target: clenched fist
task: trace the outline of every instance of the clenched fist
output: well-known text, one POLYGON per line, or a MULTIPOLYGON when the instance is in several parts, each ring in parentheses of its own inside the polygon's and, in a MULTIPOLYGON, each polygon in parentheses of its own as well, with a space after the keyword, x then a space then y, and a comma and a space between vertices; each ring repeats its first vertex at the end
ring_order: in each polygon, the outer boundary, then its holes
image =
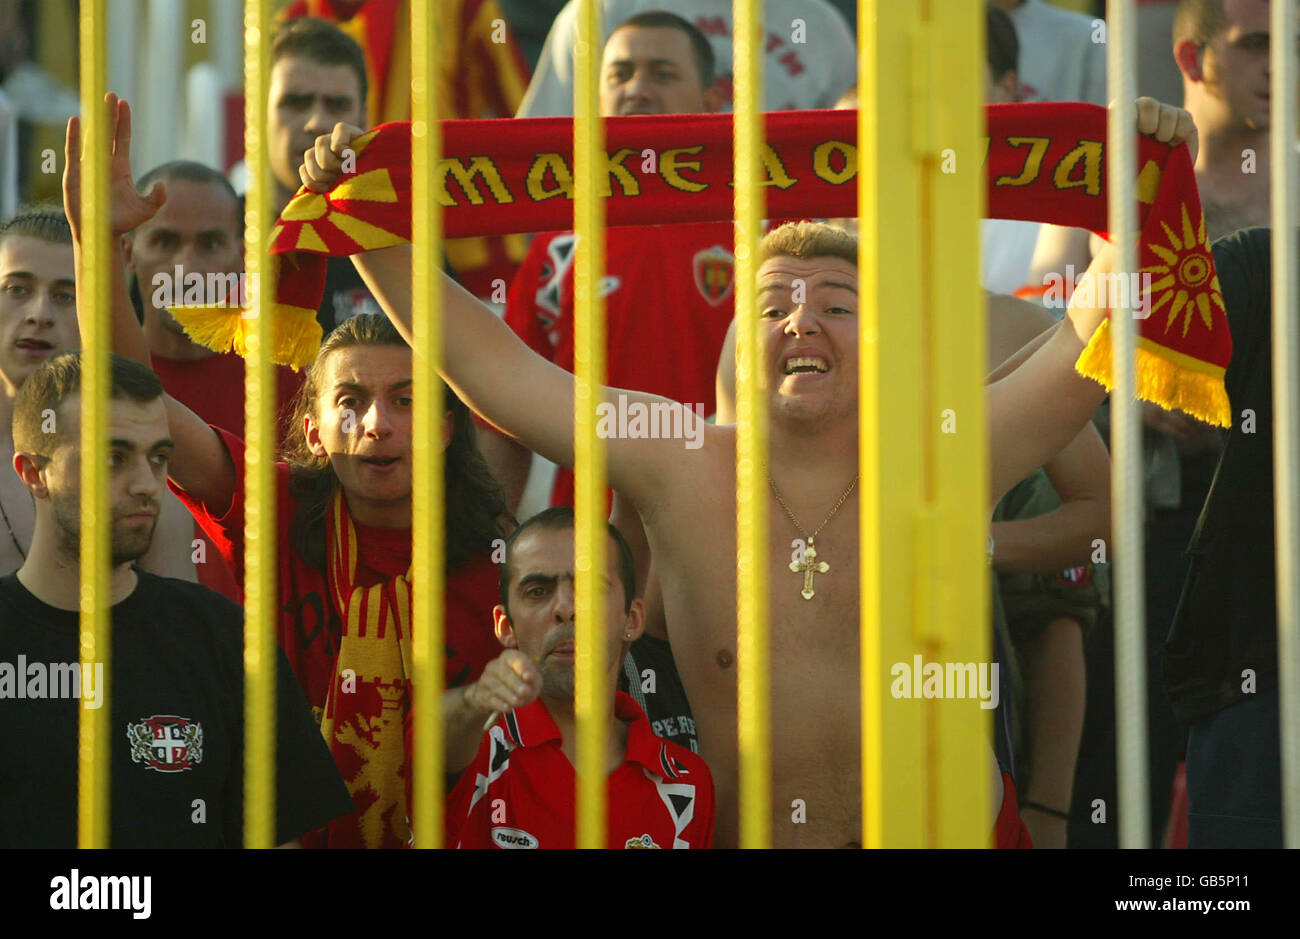
POLYGON ((483 713, 496 712, 504 713, 526 706, 538 698, 542 689, 542 675, 524 653, 517 649, 507 649, 487 665, 479 679, 465 689, 465 702, 483 713))
POLYGON ((300 180, 308 190, 319 193, 329 192, 341 175, 344 161, 353 141, 365 133, 363 129, 339 122, 329 135, 322 135, 317 138, 312 148, 304 151, 304 161, 299 170, 300 180))

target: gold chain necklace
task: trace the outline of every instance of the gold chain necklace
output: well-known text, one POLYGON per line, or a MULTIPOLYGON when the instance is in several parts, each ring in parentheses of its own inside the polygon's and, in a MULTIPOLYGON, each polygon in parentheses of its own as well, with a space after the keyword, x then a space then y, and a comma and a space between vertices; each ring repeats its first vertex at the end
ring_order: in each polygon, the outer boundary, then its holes
POLYGON ((800 524, 781 495, 769 471, 767 471, 769 483, 776 498, 793 524, 807 542, 803 562, 791 561, 788 568, 793 572, 803 574, 804 580, 801 595, 805 600, 812 600, 815 594, 813 583, 814 575, 818 573, 829 573, 830 567, 826 561, 817 561, 818 555, 814 545, 814 540, 840 508, 856 486, 860 477, 856 476, 842 494, 829 513, 812 533, 808 534, 800 524))

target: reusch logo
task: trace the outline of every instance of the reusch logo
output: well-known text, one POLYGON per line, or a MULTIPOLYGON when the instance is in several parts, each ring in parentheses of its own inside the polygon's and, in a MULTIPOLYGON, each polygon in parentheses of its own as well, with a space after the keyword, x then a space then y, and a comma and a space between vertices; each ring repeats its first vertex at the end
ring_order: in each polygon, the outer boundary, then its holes
POLYGON ((491 832, 492 841, 499 847, 505 849, 535 849, 539 847, 539 840, 525 831, 510 827, 494 827, 491 832))

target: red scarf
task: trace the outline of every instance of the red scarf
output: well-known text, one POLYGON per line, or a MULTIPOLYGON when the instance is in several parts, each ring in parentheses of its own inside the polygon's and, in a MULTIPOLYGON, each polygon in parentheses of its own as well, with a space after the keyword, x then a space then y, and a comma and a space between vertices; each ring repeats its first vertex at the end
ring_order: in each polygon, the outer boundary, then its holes
MULTIPOLYGON (((1231 341, 1188 151, 1140 138, 1136 192, 1140 205, 1139 270, 1150 276, 1150 316, 1142 321, 1138 355, 1138 396, 1227 427, 1230 413, 1222 379, 1231 355, 1231 341)), ((314 317, 322 296, 326 258, 407 242, 410 238, 410 127, 406 122, 379 126, 354 142, 355 166, 326 196, 302 191, 288 204, 272 234, 272 252, 281 258, 275 298, 275 361, 300 366, 313 360, 321 336, 314 317)), ((443 122, 444 156, 439 165, 446 237, 572 228, 572 120, 565 118, 443 122)), ((1104 165, 1106 110, 1083 102, 988 106, 989 217, 1048 222, 1106 232, 1107 207, 1104 165)), ((606 204, 609 226, 728 220, 733 214, 731 114, 614 117, 605 121, 610 194, 606 204)), ((856 111, 799 111, 765 114, 767 216, 775 218, 853 217, 856 213, 856 111)), ((177 310, 192 339, 212 348, 242 351, 247 322, 236 309, 177 310)), ((1076 365, 1081 373, 1111 386, 1108 323, 1103 323, 1076 365)))
POLYGON ((341 490, 332 499, 327 524, 327 557, 330 598, 343 623, 332 681, 320 728, 354 801, 356 811, 329 824, 324 844, 313 835, 308 847, 404 847, 410 836, 405 799, 405 719, 409 706, 409 676, 411 672, 411 573, 367 587, 356 586, 358 539, 341 490))

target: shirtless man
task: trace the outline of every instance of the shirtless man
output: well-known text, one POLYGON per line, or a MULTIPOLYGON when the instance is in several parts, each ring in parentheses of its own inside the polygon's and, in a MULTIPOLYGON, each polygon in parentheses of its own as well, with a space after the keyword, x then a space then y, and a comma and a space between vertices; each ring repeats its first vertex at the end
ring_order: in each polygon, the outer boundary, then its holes
MULTIPOLYGON (((788 507, 806 525, 816 525, 843 497, 842 505, 819 536, 819 553, 839 571, 855 571, 858 562, 856 489, 843 499, 858 473, 856 240, 823 224, 801 223, 780 228, 765 238, 758 281, 769 383, 770 472, 788 507), (794 279, 803 278, 805 299, 794 302, 794 279)), ((699 450, 665 439, 608 439, 607 466, 610 485, 630 500, 642 518, 660 577, 673 649, 693 707, 704 757, 714 773, 718 796, 716 846, 731 847, 738 842, 736 693, 735 544, 735 428, 707 426, 699 450)), ((857 577, 827 577, 817 583, 815 601, 805 601, 786 566, 792 530, 781 504, 769 497, 771 655, 773 840, 776 846, 840 846, 857 841, 861 833, 857 577), (793 797, 815 808, 798 827, 780 823, 793 797)), ((562 465, 573 466, 573 376, 535 355, 489 310, 449 279, 444 281, 445 379, 474 410, 531 449, 562 465)), ((1071 308, 1068 318, 1026 347, 987 390, 993 459, 988 506, 1077 435, 1106 394, 1100 385, 1079 376, 1072 366, 1105 314, 1099 309, 1071 308)), ((353 261, 389 317, 409 337, 411 300, 409 245, 354 255, 353 261)), ((327 191, 340 175, 343 152, 361 131, 340 124, 303 156, 302 179, 314 191, 327 191)), ((1195 128, 1186 112, 1143 98, 1138 103, 1138 128, 1172 144, 1193 137, 1195 128)), ((660 399, 641 393, 604 391, 647 406, 660 399)), ((1104 251, 1090 269, 1095 275, 1109 272, 1112 252, 1104 251)))
POLYGON ((1269 172, 1270 84, 1270 14, 1267 0, 1183 0, 1175 15, 1172 50, 1183 80, 1184 106, 1197 124, 1202 143, 1195 167, 1210 242, 1239 229, 1270 224, 1269 172), (1243 169, 1249 159, 1254 171, 1243 169))
MULTIPOLYGON (((1183 106, 1192 115, 1202 143, 1194 167, 1210 242, 1241 228, 1270 225, 1269 167, 1270 163, 1270 29, 1268 0, 1181 0, 1174 17, 1172 54, 1183 79, 1183 106)), ((1055 226, 1045 227, 1037 246, 1027 283, 1043 283, 1048 276, 1065 272, 1068 264, 1082 270, 1101 240, 1083 230, 1055 226)), ((1162 414, 1155 405, 1145 404, 1142 411, 1147 425, 1186 442, 1195 435, 1195 422, 1183 415, 1162 414)))

